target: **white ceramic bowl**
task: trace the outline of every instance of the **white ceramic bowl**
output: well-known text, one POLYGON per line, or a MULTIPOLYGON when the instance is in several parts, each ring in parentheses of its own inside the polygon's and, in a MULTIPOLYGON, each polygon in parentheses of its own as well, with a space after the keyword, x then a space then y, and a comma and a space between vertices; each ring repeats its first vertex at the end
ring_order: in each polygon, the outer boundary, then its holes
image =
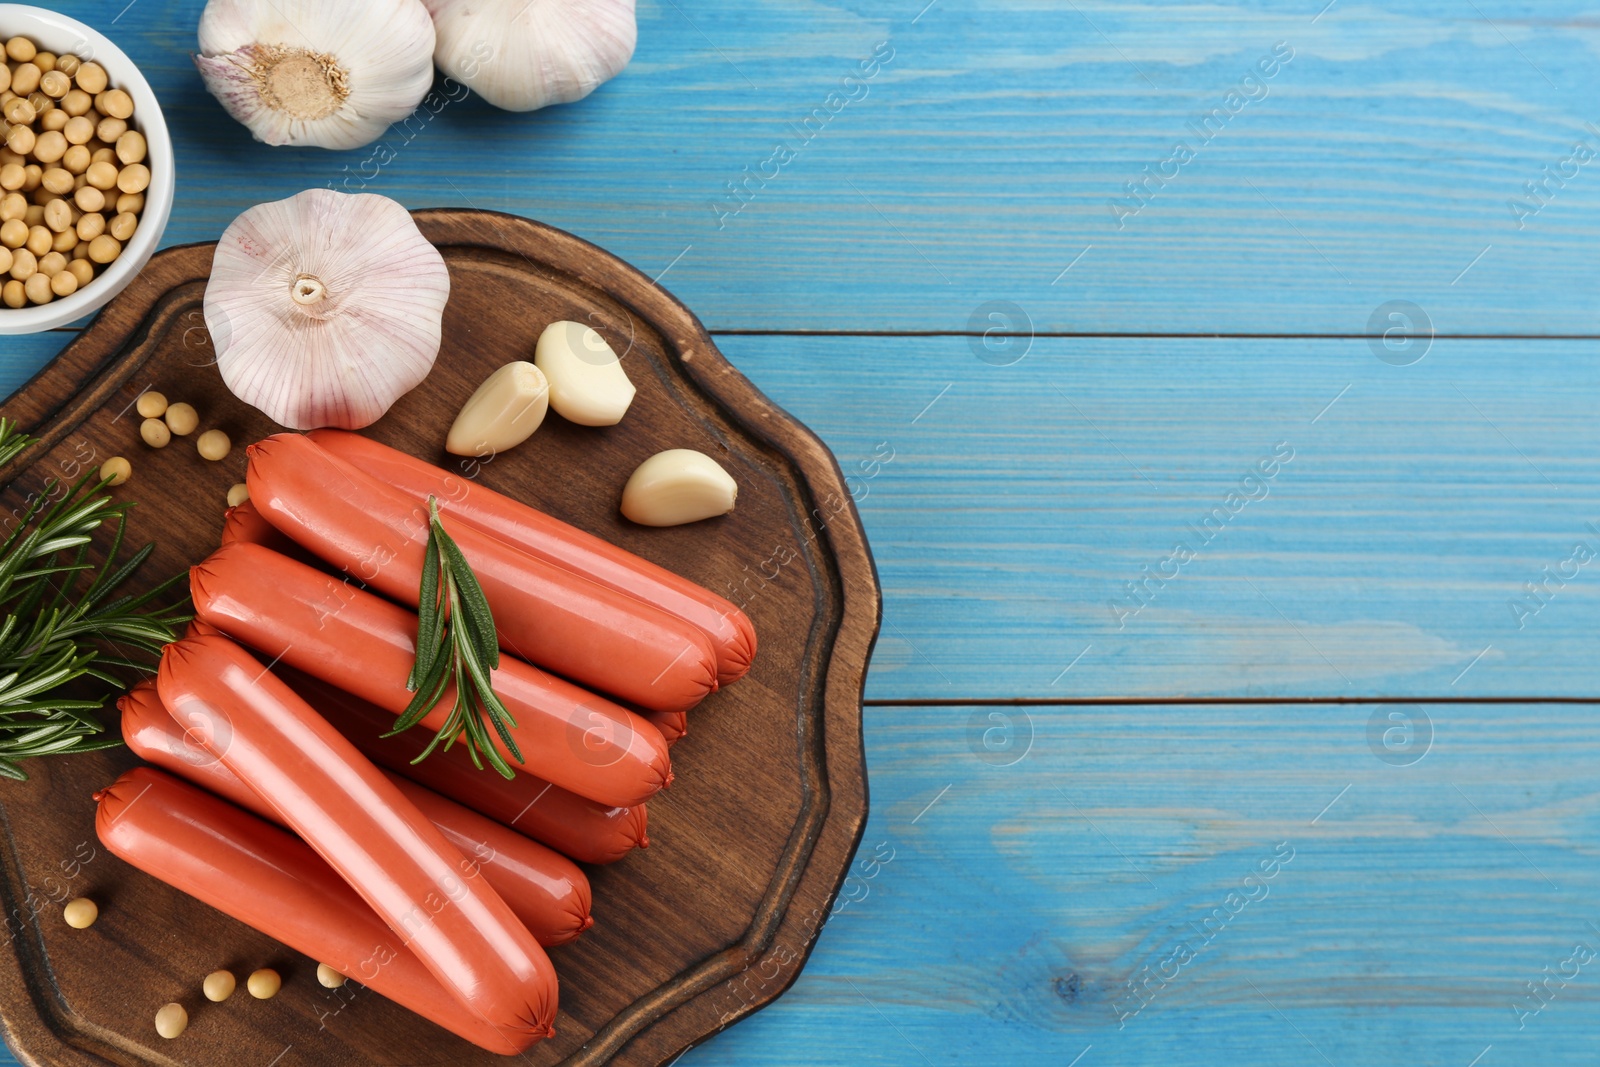
POLYGON ((74 19, 41 8, 17 4, 0 4, 0 40, 23 35, 43 50, 55 53, 71 52, 105 67, 112 87, 124 89, 133 99, 135 108, 132 126, 144 134, 148 146, 147 163, 152 175, 138 229, 119 257, 78 292, 47 304, 14 309, 0 305, 0 335, 31 334, 64 325, 97 310, 124 289, 155 252, 170 215, 175 189, 174 155, 166 123, 152 89, 131 60, 106 37, 74 19))

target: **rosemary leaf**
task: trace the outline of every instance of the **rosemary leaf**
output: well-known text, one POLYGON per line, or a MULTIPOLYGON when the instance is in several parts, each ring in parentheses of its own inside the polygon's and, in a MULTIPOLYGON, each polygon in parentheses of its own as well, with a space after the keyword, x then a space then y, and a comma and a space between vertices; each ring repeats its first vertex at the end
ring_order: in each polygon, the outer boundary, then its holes
POLYGON ((416 654, 406 687, 416 694, 385 736, 392 736, 415 726, 440 704, 453 686, 454 696, 445 722, 412 763, 419 763, 441 747, 446 751, 459 739, 464 741, 474 765, 482 770, 485 758, 495 771, 508 779, 515 775, 484 722, 486 717, 508 753, 520 764, 525 761, 508 729, 517 725, 501 698, 494 692, 490 672, 499 666, 499 649, 492 611, 468 561, 440 522, 436 497, 429 497, 429 530, 419 591, 416 654))
POLYGON ((441 570, 438 542, 430 521, 430 527, 419 594, 418 631, 416 643, 416 660, 407 683, 407 689, 416 690, 422 683, 422 679, 431 676, 441 646, 442 628, 440 605, 440 588, 441 570))
POLYGON ((438 656, 432 668, 432 674, 417 687, 416 694, 388 733, 382 736, 393 736, 412 727, 428 714, 443 697, 445 690, 450 682, 450 657, 438 656))
POLYGON ((15 421, 0 417, 0 468, 4 466, 34 443, 34 439, 18 432, 15 421))
POLYGON ((481 661, 490 669, 499 667, 499 651, 496 627, 485 596, 470 566, 456 544, 444 530, 439 519, 436 502, 430 497, 432 536, 437 537, 443 558, 454 580, 451 599, 452 619, 467 629, 470 642, 478 650, 481 661), (455 617, 458 609, 462 618, 455 617))
MULTIPOLYGON (((147 546, 119 565, 130 505, 102 493, 107 484, 91 469, 69 487, 52 478, 15 514, 16 524, 0 541, 0 778, 26 779, 19 762, 36 756, 97 750, 121 744, 115 737, 98 736, 106 729, 97 715, 109 695, 126 687, 125 671, 151 671, 162 646, 173 641, 188 618, 177 607, 149 608, 152 601, 167 594, 185 575, 179 573, 146 594, 108 599, 146 563, 153 548, 147 546), (90 543, 107 521, 116 522, 108 552, 103 563, 89 562, 90 543), (94 687, 108 689, 101 699, 92 699, 94 687)), ((36 442, 0 417, 0 466, 7 464, 36 442)))

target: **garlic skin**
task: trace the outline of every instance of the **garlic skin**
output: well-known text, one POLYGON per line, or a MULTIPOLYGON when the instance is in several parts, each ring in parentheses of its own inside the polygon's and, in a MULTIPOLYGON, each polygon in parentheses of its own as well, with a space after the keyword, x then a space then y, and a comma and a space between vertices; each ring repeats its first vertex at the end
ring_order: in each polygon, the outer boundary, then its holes
POLYGON ((734 508, 738 490, 737 483, 715 460, 701 452, 687 449, 673 449, 656 454, 642 463, 628 480, 622 494, 620 508, 624 516, 637 524, 658 527, 676 526, 726 514, 734 508))
POLYGON ((434 19, 437 38, 434 60, 443 72, 469 87, 494 106, 511 111, 531 111, 551 104, 577 101, 620 72, 633 56, 637 35, 634 0, 423 0, 434 19))
POLYGON ((526 441, 542 424, 549 407, 549 388, 545 374, 534 364, 520 360, 503 366, 490 375, 461 409, 447 436, 445 451, 459 456, 480 457, 496 455, 526 441))
POLYGON ((601 335, 591 328, 575 321, 558 321, 546 327, 536 343, 535 363, 548 380, 550 407, 563 417, 577 424, 597 427, 614 425, 622 420, 637 391, 622 368, 619 359, 601 335))
POLYGON ((264 143, 351 150, 376 140, 392 124, 415 110, 431 87, 436 39, 432 20, 420 0, 363 0, 359 3, 339 3, 334 0, 209 0, 200 18, 197 66, 208 88, 230 114, 264 143))
POLYGON ((450 281, 442 255, 421 235, 407 210, 387 197, 312 189, 285 200, 252 207, 231 223, 219 241, 204 299, 204 314, 224 382, 233 393, 287 428, 361 428, 375 421, 428 374, 438 354, 450 281))

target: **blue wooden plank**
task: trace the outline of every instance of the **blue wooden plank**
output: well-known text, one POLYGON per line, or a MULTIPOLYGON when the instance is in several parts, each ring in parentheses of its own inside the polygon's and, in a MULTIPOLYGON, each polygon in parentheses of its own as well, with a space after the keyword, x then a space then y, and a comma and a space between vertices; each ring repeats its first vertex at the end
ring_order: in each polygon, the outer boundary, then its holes
MULTIPOLYGON (((732 329, 1143 331, 1361 334, 1384 302, 1413 300, 1441 332, 1594 333, 1592 167, 1550 182, 1592 132, 1594 30, 1576 14, 1529 3, 1227 6, 983 3, 795 5, 644 4, 639 58, 627 74, 582 105, 519 118, 456 103, 415 137, 391 132, 396 155, 367 185, 411 205, 468 204, 537 216, 589 237, 665 279, 713 328, 732 329), (720 227, 711 203, 886 36, 897 58, 747 205, 720 227), (1281 39, 1296 57, 1119 227, 1110 203, 1281 39)), ((1525 984, 1560 968, 1593 932, 1592 707, 1426 707, 1434 750, 1407 767, 1406 726, 1369 707, 1027 708, 1005 729, 983 709, 868 709, 875 810, 863 857, 886 841, 896 858, 859 871, 810 968, 781 1004, 686 1057, 683 1063, 1152 1062, 1588 1063, 1597 1013, 1587 967, 1533 1015, 1525 984), (1171 960, 1174 932, 1205 918, 1284 839, 1297 849, 1265 900, 1248 905, 1118 1030, 1131 976, 1171 960), (1032 732, 1026 757, 983 749, 1032 732)), ((1381 364, 1361 341, 1039 341, 1013 366, 1004 347, 981 363, 966 339, 725 338, 722 346, 773 397, 817 427, 858 481, 889 604, 869 694, 878 699, 1034 696, 1593 694, 1584 669, 1597 606, 1573 543, 1598 547, 1590 345, 1441 341, 1415 366, 1381 364), (1119 630, 1107 601, 1169 552, 1282 439, 1296 456, 1119 630)), ((367 154, 266 151, 225 122, 186 66, 199 0, 142 0, 120 14, 79 1, 63 8, 104 27, 145 63, 170 107, 182 165, 179 209, 166 243, 211 239, 245 205, 358 173, 367 154)), ((62 342, 49 338, 0 340, 0 395, 62 342)))
MULTIPOLYGON (((1594 970, 1600 957, 1597 898, 1594 707, 1522 705, 969 709, 871 708, 866 717, 874 806, 855 871, 800 980, 777 1004, 683 1057, 683 1065, 1066 1063, 1200 1067, 1297 1063, 1440 1065, 1591 1064, 1600 1011, 1594 970), (1373 724, 1401 730, 1390 711, 1432 724, 1432 749, 1368 746, 1373 724), (1031 748, 985 751, 981 731, 1006 729, 988 715, 1012 715, 1011 737, 1032 736, 1031 748), (1526 986, 1566 971, 1535 1001, 1526 986)), ((729 983, 730 1003, 748 993, 729 983)))
POLYGON ((853 480, 886 591, 885 621, 867 692, 874 699, 1177 697, 1593 695, 1592 635, 1600 624, 1600 590, 1587 557, 1600 554, 1600 435, 1589 405, 1600 375, 1590 342, 1437 340, 1419 363, 1395 367, 1360 340, 1042 339, 1015 365, 984 363, 965 338, 721 338, 720 345, 764 390, 824 436, 853 480))
POLYGON ((40 334, 0 337, 0 398, 8 397, 33 376, 69 342, 75 334, 63 331, 48 331, 40 334))
POLYGON ((1444 333, 1595 333, 1596 212, 1600 183, 1572 145, 1599 149, 1594 31, 1577 6, 1502 0, 1331 4, 1255 0, 1227 5, 1081 3, 1061 6, 999 0, 795 5, 779 0, 641 4, 638 57, 624 75, 580 104, 517 117, 469 100, 388 134, 379 148, 339 154, 256 146, 206 94, 189 62, 200 0, 142 0, 119 12, 88 0, 64 0, 60 7, 105 29, 145 67, 170 115, 180 162, 179 198, 167 243, 211 240, 245 206, 326 184, 389 194, 410 206, 471 205, 538 217, 593 240, 670 283, 712 328, 898 330, 988 328, 979 307, 997 297, 1018 304, 1039 331, 1361 333, 1376 307, 1398 297, 1421 304, 1444 333), (885 40, 895 56, 859 89, 843 81, 885 40), (821 108, 820 134, 796 133, 821 108), (1279 41, 1295 53, 1286 65, 1271 56, 1279 41), (785 138, 795 158, 768 163, 785 138), (1170 163, 1180 141, 1196 156, 1170 163))
POLYGON ((978 359, 982 344, 965 338, 731 337, 719 340, 736 364, 829 443, 855 486, 884 584, 887 610, 867 689, 870 699, 1475 696, 1593 696, 1591 636, 1600 625, 1600 590, 1586 554, 1600 555, 1600 430, 1590 412, 1600 373, 1590 342, 1438 340, 1418 364, 1394 367, 1358 340, 1038 339, 1020 362, 1004 367, 978 359))

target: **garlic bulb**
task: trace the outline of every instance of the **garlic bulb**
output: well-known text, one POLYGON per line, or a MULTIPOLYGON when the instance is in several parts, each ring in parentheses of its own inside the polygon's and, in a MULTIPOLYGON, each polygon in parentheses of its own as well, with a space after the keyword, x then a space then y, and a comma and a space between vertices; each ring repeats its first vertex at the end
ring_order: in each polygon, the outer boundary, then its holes
POLYGON ((632 58, 637 36, 634 0, 423 0, 434 19, 437 37, 434 59, 444 73, 468 86, 494 106, 511 111, 531 111, 550 104, 577 101, 620 72, 632 58))
POLYGON ((252 207, 230 224, 217 245, 203 310, 224 382, 240 398, 288 428, 361 428, 380 418, 397 399, 422 381, 437 358, 450 283, 443 257, 420 233, 407 210, 386 197, 312 189, 288 199, 252 207))
POLYGON ((209 0, 200 19, 197 65, 208 88, 230 114, 266 144, 348 149, 365 145, 417 108, 432 84, 435 35, 432 20, 420 0, 364 0, 360 3, 341 3, 334 0, 209 0))

